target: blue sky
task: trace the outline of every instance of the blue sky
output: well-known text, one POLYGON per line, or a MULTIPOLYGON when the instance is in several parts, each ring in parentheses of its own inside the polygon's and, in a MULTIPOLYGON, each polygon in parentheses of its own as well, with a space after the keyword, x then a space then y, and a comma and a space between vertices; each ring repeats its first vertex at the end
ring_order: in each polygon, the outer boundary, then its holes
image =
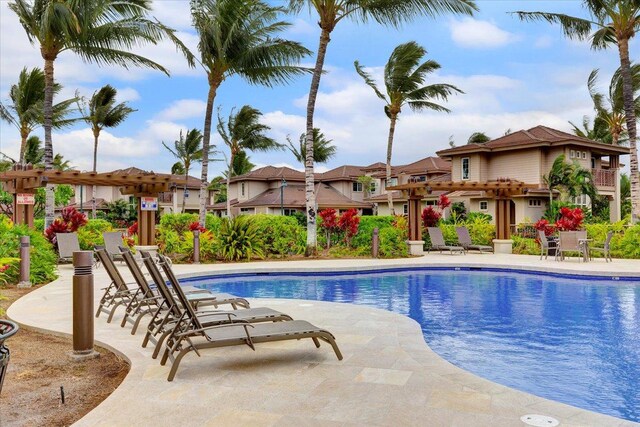
MULTIPOLYGON (((320 170, 343 164, 368 164, 385 159, 388 124, 381 102, 354 71, 353 62, 356 58, 378 77, 394 46, 414 39, 428 50, 427 58, 440 62, 442 67, 429 82, 453 83, 466 93, 454 97, 445 105, 452 110, 451 114, 402 112, 396 132, 393 155, 394 163, 407 163, 447 147, 451 138, 457 145, 464 144, 473 131, 483 131, 493 137, 501 136, 507 129, 517 130, 541 124, 565 130, 571 129, 568 120, 580 124, 584 115, 593 115, 592 104, 587 93, 586 80, 592 68, 601 68, 601 84, 604 89, 618 62, 616 50, 592 52, 587 43, 565 40, 559 27, 541 23, 523 23, 507 12, 517 10, 545 10, 577 15, 584 14, 580 1, 477 1, 481 11, 473 17, 445 16, 435 19, 420 19, 399 29, 388 28, 372 23, 366 25, 341 22, 333 33, 326 60, 327 73, 322 79, 315 122, 338 147, 338 155, 320 170)), ((164 43, 158 46, 146 46, 136 50, 169 68, 171 77, 150 70, 103 67, 83 63, 70 52, 63 53, 56 62, 56 80, 66 88, 61 96, 72 96, 76 90, 87 97, 107 83, 119 88, 120 98, 138 110, 119 128, 103 130, 100 142, 98 169, 104 171, 131 165, 160 172, 167 171, 175 161, 162 145, 162 141, 170 143, 177 139, 180 130, 203 126, 207 86, 203 71, 189 68, 171 45, 164 43)), ((288 85, 271 89, 249 85, 239 78, 229 79, 219 90, 216 105, 225 117, 231 108, 249 104, 261 110, 274 138, 284 143, 288 134, 296 140, 304 130, 306 102, 311 77, 305 76, 288 85)), ((38 49, 30 45, 15 16, 7 9, 7 0, 0 0, 0 100, 7 101, 9 88, 23 67, 43 66, 38 49)), ((54 150, 63 154, 79 170, 91 169, 92 137, 87 125, 79 124, 54 134, 54 150)), ((195 37, 191 29, 187 0, 154 1, 154 15, 164 23, 178 30, 182 41, 195 48, 195 37)), ((315 52, 320 29, 305 9, 300 15, 284 17, 293 24, 284 37, 299 41, 315 52)), ((250 153, 251 161, 259 166, 271 164, 301 167, 289 152, 250 153)), ((17 153, 19 139, 17 131, 6 123, 0 121, 0 150, 12 156, 17 153)), ((634 40, 631 45, 631 60, 640 57, 640 41, 634 40)), ((223 162, 215 162, 211 177, 223 169, 223 162)), ((304 62, 310 66, 315 60, 313 55, 304 62)), ((191 174, 200 175, 197 164, 191 174)), ((212 142, 221 144, 215 134, 212 142)))

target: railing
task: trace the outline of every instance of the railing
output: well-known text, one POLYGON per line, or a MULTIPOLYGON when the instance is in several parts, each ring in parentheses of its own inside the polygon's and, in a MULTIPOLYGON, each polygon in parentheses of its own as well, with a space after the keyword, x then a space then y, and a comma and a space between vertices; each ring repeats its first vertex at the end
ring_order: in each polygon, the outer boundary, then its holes
POLYGON ((615 187, 616 183, 616 170, 600 169, 592 169, 591 171, 593 176, 594 184, 598 187, 615 187))
POLYGON ((158 201, 161 203, 173 203, 173 192, 162 192, 164 193, 159 193, 158 197, 158 201))

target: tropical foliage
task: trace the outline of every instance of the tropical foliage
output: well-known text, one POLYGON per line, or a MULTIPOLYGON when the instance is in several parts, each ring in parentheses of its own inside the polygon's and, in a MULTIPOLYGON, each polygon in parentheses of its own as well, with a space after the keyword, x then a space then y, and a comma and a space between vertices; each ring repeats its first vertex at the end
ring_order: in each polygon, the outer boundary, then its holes
POLYGON ((549 191, 550 203, 550 207, 553 200, 553 190, 560 190, 560 200, 567 201, 571 198, 584 194, 588 195, 593 200, 597 194, 597 190, 594 184, 592 175, 590 171, 581 167, 577 162, 569 163, 564 155, 560 155, 555 159, 549 172, 543 176, 543 180, 549 191))
MULTIPOLYGON (((391 182, 391 165, 392 153, 396 123, 403 107, 407 105, 414 111, 432 110, 442 112, 451 111, 434 101, 440 100, 445 101, 454 93, 462 93, 458 88, 449 84, 435 84, 425 85, 427 77, 432 73, 440 68, 439 64, 432 60, 422 61, 427 52, 423 47, 412 41, 402 44, 395 48, 384 68, 384 78, 385 92, 383 93, 377 86, 371 75, 365 71, 357 60, 354 64, 357 72, 385 104, 384 111, 390 122, 387 145, 386 166, 386 182, 391 182)), ((392 191, 387 191, 389 211, 393 214, 393 206, 392 191)))
POLYGON ((163 141, 162 143, 167 150, 180 161, 173 168, 176 172, 180 172, 184 176, 185 182, 183 191, 182 206, 182 211, 184 214, 186 201, 187 182, 192 163, 195 162, 201 162, 203 158, 202 139, 202 133, 196 128, 188 130, 185 137, 180 130, 179 139, 174 141, 174 147, 172 148, 163 141))
MULTIPOLYGON (((313 128, 313 155, 315 163, 325 163, 335 156, 337 150, 336 146, 332 144, 333 141, 326 138, 319 128, 313 128)), ((298 146, 296 146, 287 135, 287 147, 292 154, 293 154, 297 161, 304 164, 306 156, 306 133, 302 133, 299 138, 298 146)))

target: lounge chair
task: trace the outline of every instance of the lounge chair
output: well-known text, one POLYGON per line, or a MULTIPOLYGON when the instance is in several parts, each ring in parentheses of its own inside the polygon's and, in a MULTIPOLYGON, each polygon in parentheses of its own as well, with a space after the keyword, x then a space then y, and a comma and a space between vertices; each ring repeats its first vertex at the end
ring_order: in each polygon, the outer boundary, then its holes
POLYGON ((493 252, 493 246, 474 244, 473 243, 468 230, 466 227, 456 227, 456 233, 458 237, 458 241, 459 245, 463 247, 466 251, 471 250, 477 250, 481 253, 486 252, 493 252))
POLYGON ((614 232, 610 230, 607 234, 603 247, 589 247, 590 254, 594 251, 603 253, 606 262, 613 261, 611 256, 610 245, 612 237, 614 233, 614 232))
MULTIPOLYGON (((156 346, 152 358, 156 358, 166 337, 170 335, 178 324, 179 320, 184 316, 184 309, 167 285, 152 257, 147 253, 141 251, 142 258, 159 292, 163 297, 164 303, 159 306, 148 326, 142 345, 144 348, 150 340, 156 346)), ((266 307, 227 311, 220 310, 210 311, 196 311, 199 320, 204 327, 242 321, 251 323, 289 321, 293 320, 291 316, 266 307)), ((171 273, 169 277, 173 288, 181 296, 180 300, 188 301, 188 297, 177 282, 171 268, 167 265, 168 269, 171 273)))
POLYGON ((559 233, 559 237, 558 244, 556 248, 556 260, 564 260, 565 253, 578 253, 580 257, 584 255, 584 249, 579 243, 578 239, 578 235, 576 231, 565 231, 559 233))
POLYGON ((540 243, 541 248, 541 252, 540 259, 544 256, 546 260, 547 259, 550 249, 556 250, 557 242, 553 240, 548 239, 544 231, 542 230, 538 230, 538 239, 540 243))
POLYGON ((123 245, 122 232, 103 232, 104 246, 106 251, 112 260, 117 260, 124 261, 121 253, 119 247, 123 245))
POLYGON ((99 262, 103 264, 105 269, 111 280, 110 284, 104 289, 104 293, 100 300, 98 309, 95 316, 98 318, 101 312, 107 313, 109 315, 106 323, 110 323, 117 308, 122 305, 127 305, 141 292, 139 287, 134 284, 132 288, 125 281, 113 262, 113 260, 105 249, 101 248, 94 251, 99 262))
MULTIPOLYGON (((200 355, 199 350, 210 348, 216 348, 240 345, 246 345, 255 350, 255 344, 267 342, 290 340, 312 339, 316 347, 320 347, 320 340, 330 343, 339 361, 343 358, 332 334, 305 321, 300 320, 266 323, 253 323, 234 321, 230 323, 205 327, 201 322, 189 301, 183 298, 181 293, 177 293, 178 298, 184 309, 184 315, 178 322, 172 333, 167 337, 160 365, 166 365, 167 360, 171 360, 172 364, 168 377, 168 382, 173 380, 183 357, 192 351, 200 355), (204 337, 205 341, 196 339, 204 337)), ((166 263, 161 261, 160 264, 168 276, 170 273, 166 263)))
MULTIPOLYGON (((134 335, 142 319, 149 314, 155 313, 162 301, 162 297, 156 290, 151 288, 138 264, 129 250, 125 250, 121 252, 126 264, 140 289, 140 293, 127 306, 120 327, 124 327, 128 321, 133 324, 131 334, 134 335)), ((187 295, 188 299, 195 305, 212 306, 216 308, 221 305, 228 304, 235 309, 239 307, 249 308, 249 304, 246 299, 237 297, 229 294, 214 294, 202 289, 192 289, 187 295)))
POLYGON ((428 227, 428 232, 431 242, 431 249, 438 250, 441 254, 443 250, 444 251, 449 251, 450 253, 459 252, 464 255, 464 247, 458 246, 446 245, 442 232, 439 227, 428 227))
POLYGON ((68 262, 73 262, 73 253, 81 250, 78 239, 77 233, 56 233, 56 239, 59 257, 59 262, 63 261, 68 262))
POLYGON ((8 320, 0 319, 0 394, 1 394, 4 378, 5 377, 10 359, 10 353, 9 348, 5 347, 4 342, 18 332, 19 328, 17 324, 13 322, 8 320))

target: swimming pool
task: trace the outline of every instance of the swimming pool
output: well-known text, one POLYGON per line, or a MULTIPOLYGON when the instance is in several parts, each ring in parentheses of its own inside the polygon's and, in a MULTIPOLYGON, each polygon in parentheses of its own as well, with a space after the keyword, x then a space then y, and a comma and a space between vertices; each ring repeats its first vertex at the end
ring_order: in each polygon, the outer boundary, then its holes
POLYGON ((617 281, 491 270, 473 271, 465 269, 416 269, 388 272, 328 273, 249 275, 187 279, 191 284, 245 297, 280 298, 317 300, 359 304, 385 309, 409 316, 420 324, 426 341, 436 353, 459 367, 493 381, 540 396, 590 410, 634 421, 640 422, 640 281, 626 280, 617 281))

